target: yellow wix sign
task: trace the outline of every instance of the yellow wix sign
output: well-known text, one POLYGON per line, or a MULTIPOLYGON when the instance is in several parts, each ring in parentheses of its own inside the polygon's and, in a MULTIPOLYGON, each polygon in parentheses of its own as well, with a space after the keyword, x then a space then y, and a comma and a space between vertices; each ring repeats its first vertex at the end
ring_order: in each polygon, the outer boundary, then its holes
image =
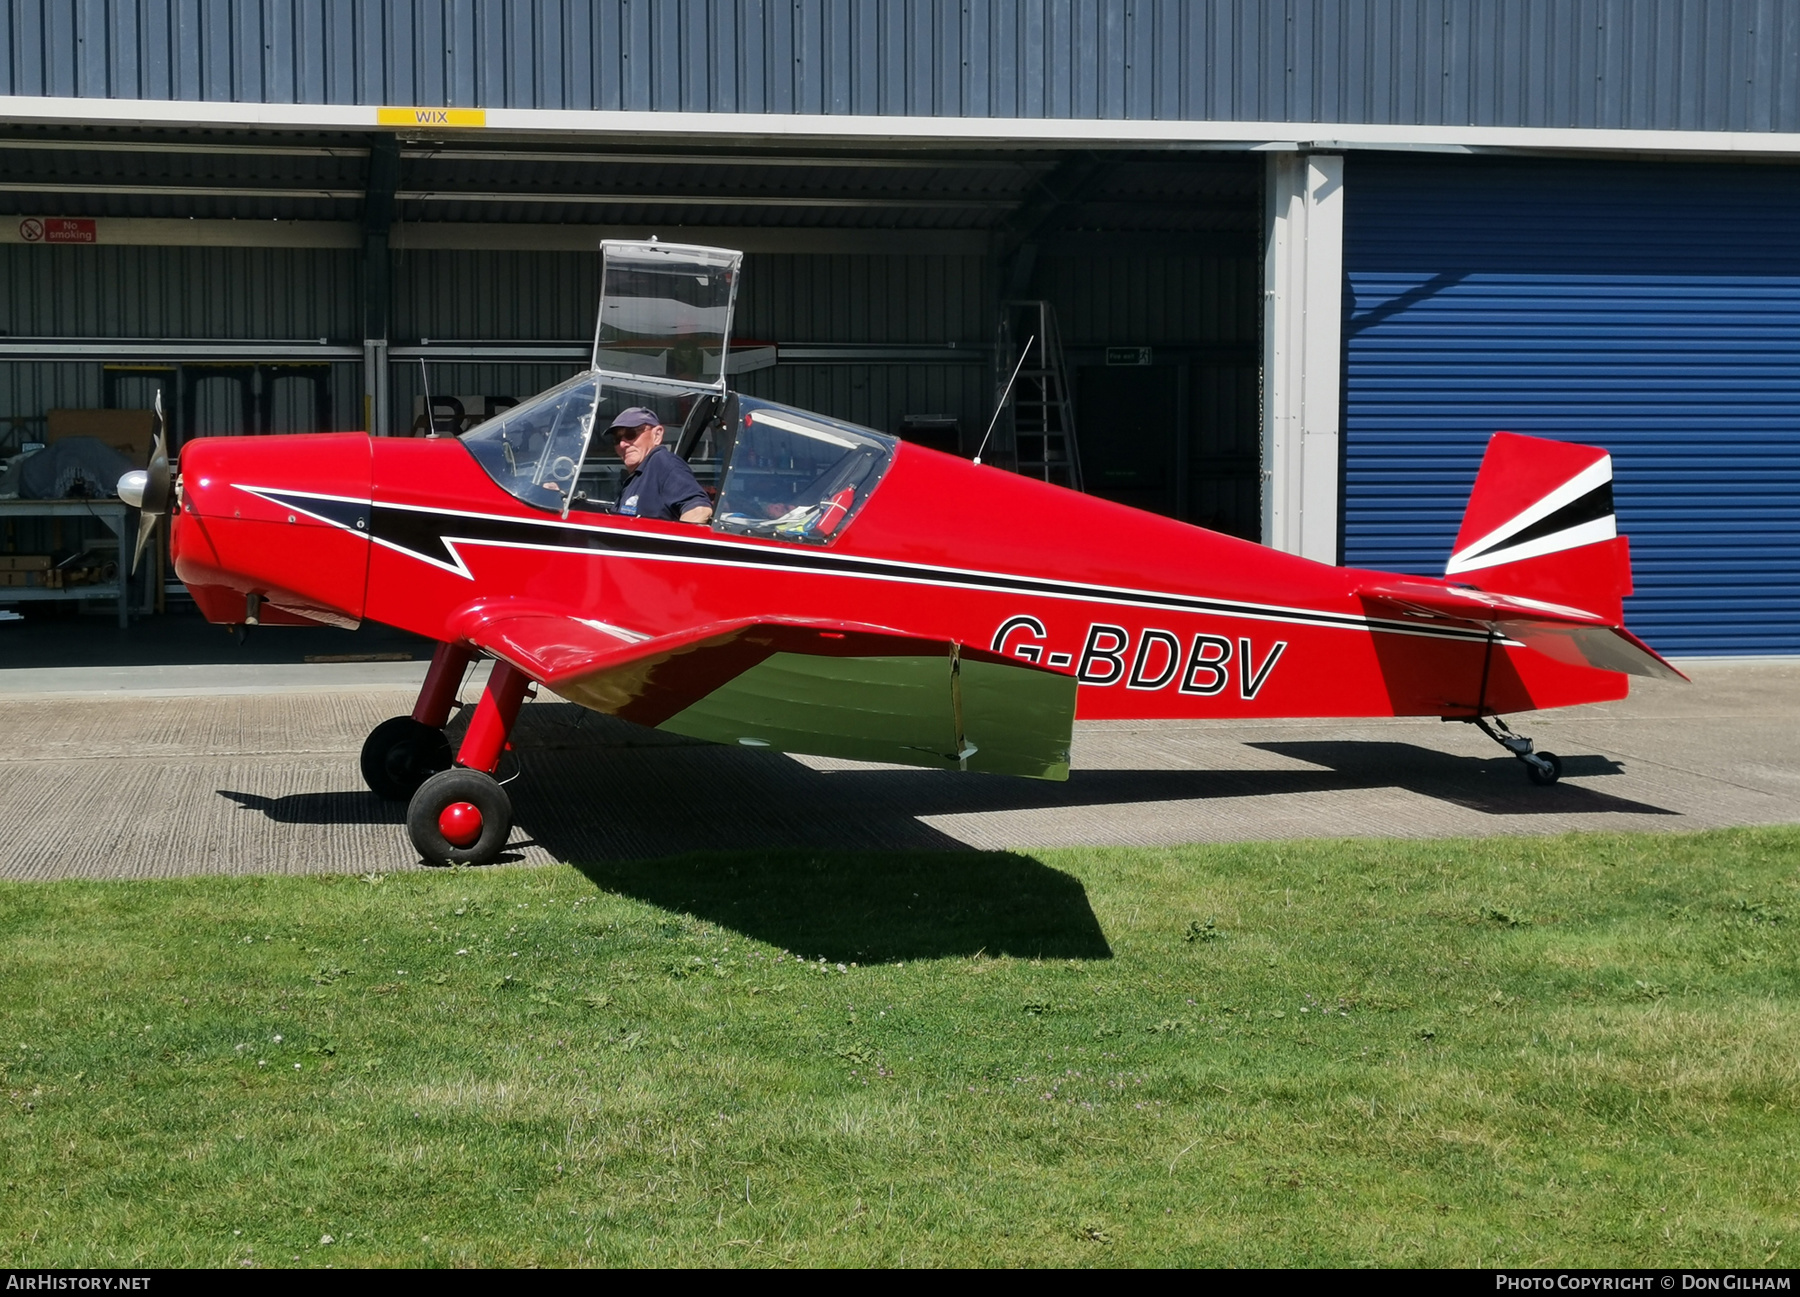
POLYGON ((426 107, 378 107, 377 112, 377 124, 383 126, 406 127, 447 127, 480 128, 486 125, 485 109, 426 107))

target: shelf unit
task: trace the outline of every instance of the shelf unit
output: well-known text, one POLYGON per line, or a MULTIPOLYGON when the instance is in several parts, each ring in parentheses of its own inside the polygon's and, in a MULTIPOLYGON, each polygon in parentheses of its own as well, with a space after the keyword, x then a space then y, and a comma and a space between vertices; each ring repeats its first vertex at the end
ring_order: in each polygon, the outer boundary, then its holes
POLYGON ((73 517, 99 519, 119 540, 119 574, 113 582, 60 589, 24 587, 0 587, 0 604, 44 600, 116 600, 118 625, 122 628, 129 626, 130 577, 126 570, 135 540, 135 527, 129 526, 137 513, 119 500, 93 499, 35 500, 0 500, 0 519, 73 517))

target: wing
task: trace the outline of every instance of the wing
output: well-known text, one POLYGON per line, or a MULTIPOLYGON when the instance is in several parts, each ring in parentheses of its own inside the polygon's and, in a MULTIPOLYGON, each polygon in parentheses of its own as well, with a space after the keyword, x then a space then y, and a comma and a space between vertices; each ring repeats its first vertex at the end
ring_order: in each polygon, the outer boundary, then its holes
POLYGON ((798 753, 1065 780, 1077 685, 1073 677, 979 649, 856 623, 770 619, 718 622, 654 638, 543 606, 509 599, 473 603, 460 613, 453 627, 461 637, 512 664, 560 696, 605 714, 709 741, 798 753))
POLYGON ((1629 631, 1600 615, 1563 605, 1431 581, 1394 577, 1364 583, 1356 591, 1376 614, 1407 620, 1455 621, 1485 627, 1563 663, 1656 678, 1686 681, 1686 677, 1629 631))

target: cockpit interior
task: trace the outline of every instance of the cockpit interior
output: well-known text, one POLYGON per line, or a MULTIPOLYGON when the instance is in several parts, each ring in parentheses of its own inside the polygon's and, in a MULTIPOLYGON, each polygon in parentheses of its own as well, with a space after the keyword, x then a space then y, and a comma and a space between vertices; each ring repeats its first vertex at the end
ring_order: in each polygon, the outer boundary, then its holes
POLYGON ((870 429, 731 391, 678 397, 604 380, 589 370, 463 434, 461 440, 495 482, 528 505, 551 512, 611 512, 624 476, 623 466, 604 434, 610 418, 629 406, 648 406, 664 418, 666 447, 686 461, 714 504, 713 531, 822 544, 837 536, 880 481, 894 453, 895 439, 870 429))

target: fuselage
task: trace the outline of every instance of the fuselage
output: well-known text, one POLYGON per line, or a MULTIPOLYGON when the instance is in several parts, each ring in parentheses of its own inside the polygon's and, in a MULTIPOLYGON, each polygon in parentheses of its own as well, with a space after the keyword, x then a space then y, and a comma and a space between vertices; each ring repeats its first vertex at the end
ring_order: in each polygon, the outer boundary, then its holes
POLYGON ((828 618, 977 646, 1078 676, 1078 715, 1090 719, 1311 716, 1471 715, 1482 698, 1488 710, 1511 712, 1624 697, 1624 675, 1563 663, 1499 642, 1475 625, 1374 615, 1355 592, 1370 574, 1320 563, 906 444, 860 510, 825 545, 725 534, 705 527, 574 510, 565 518, 509 495, 455 439, 377 439, 359 434, 195 440, 183 450, 181 499, 171 542, 176 571, 212 621, 244 622, 249 596, 258 596, 261 621, 351 625, 366 618, 448 641, 458 613, 476 599, 517 598, 633 635, 650 637, 743 618, 828 618))

